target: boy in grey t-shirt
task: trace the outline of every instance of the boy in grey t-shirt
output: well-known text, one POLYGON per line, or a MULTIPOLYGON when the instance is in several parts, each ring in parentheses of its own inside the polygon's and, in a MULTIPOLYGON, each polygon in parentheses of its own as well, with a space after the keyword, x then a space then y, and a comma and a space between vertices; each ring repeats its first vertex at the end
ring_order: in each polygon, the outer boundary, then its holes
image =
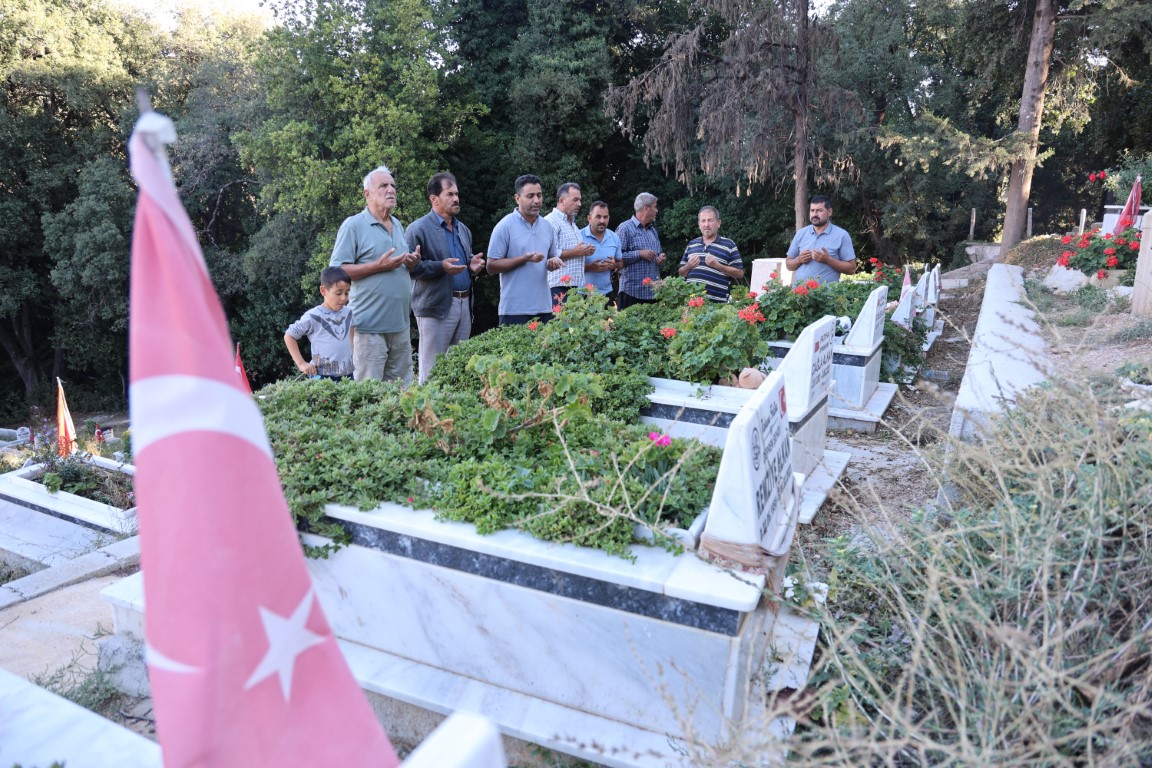
POLYGON ((352 314, 348 306, 352 280, 341 267, 328 267, 321 272, 320 292, 324 300, 322 304, 310 310, 285 331, 284 342, 298 369, 308 376, 321 376, 337 380, 350 377, 353 373, 353 339, 352 314), (311 348, 311 361, 305 361, 297 341, 304 336, 308 337, 311 348))

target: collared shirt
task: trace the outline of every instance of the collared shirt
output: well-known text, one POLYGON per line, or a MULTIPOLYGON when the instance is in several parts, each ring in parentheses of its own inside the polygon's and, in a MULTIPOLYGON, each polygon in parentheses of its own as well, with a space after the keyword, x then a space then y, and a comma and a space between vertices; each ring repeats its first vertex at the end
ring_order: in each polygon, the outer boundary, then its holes
MULTIPOLYGON (((602 240, 597 239, 588 225, 579 231, 582 241, 591 245, 596 248, 595 252, 584 259, 585 267, 593 263, 605 260, 614 260, 621 257, 620 240, 612 229, 606 229, 602 240)), ((585 271, 585 282, 594 286, 599 293, 603 295, 611 294, 613 288, 611 271, 585 271)))
POLYGON ((690 241, 680 262, 681 265, 685 265, 693 254, 698 255, 700 260, 699 265, 688 273, 685 279, 690 283, 696 283, 705 286, 709 300, 720 302, 729 302, 731 285, 733 280, 730 276, 705 264, 707 256, 714 256, 727 266, 743 268, 743 261, 736 245, 732 240, 718 236, 712 243, 706 244, 701 236, 690 241))
MULTIPOLYGON (((359 332, 374 333, 397 333, 408 329, 412 292, 412 282, 408 269, 403 265, 389 271, 375 273, 353 281, 350 294, 350 304, 354 326, 359 332)), ((329 266, 368 263, 374 261, 394 247, 397 255, 409 252, 402 223, 395 216, 391 216, 391 233, 365 208, 362 212, 345 220, 338 231, 329 266)))
POLYGON ((488 251, 489 261, 518 256, 531 252, 541 252, 546 256, 541 262, 526 262, 508 272, 500 273, 500 296, 498 312, 502 315, 533 315, 550 316, 552 312, 552 299, 547 278, 547 260, 558 255, 554 231, 550 223, 539 216, 532 222, 528 222, 517 209, 505 216, 492 231, 488 251))
POLYGON ((620 242, 622 258, 624 265, 620 278, 620 291, 638 299, 653 299, 654 293, 651 282, 658 280, 660 276, 659 266, 654 261, 649 261, 640 257, 639 251, 647 249, 659 254, 662 250, 658 232, 654 223, 644 226, 633 216, 617 228, 616 233, 620 242), (645 285, 644 278, 650 278, 650 282, 645 285))
POLYGON ((460 240, 458 223, 454 221, 453 228, 449 229, 445 220, 433 210, 432 214, 438 222, 439 227, 445 237, 450 258, 455 258, 457 263, 466 267, 464 271, 452 275, 452 291, 469 291, 472 283, 471 273, 469 268, 470 257, 460 240))
MULTIPOLYGON (((824 232, 817 233, 812 225, 806 226, 797 231, 787 252, 788 257, 796 258, 802 250, 826 249, 832 257, 842 261, 855 261, 856 256, 850 235, 844 230, 829 222, 824 232)), ((793 284, 797 285, 808 279, 815 279, 822 284, 839 281, 842 275, 830 266, 816 261, 811 261, 800 266, 793 275, 793 284)))
MULTIPOLYGON (((550 223, 555 233, 558 254, 577 246, 582 242, 579 227, 558 208, 554 208, 545 218, 550 223)), ((564 267, 548 273, 548 283, 550 287, 581 287, 584 283, 584 258, 576 257, 569 259, 564 259, 564 267), (569 279, 563 280, 566 275, 569 279)))

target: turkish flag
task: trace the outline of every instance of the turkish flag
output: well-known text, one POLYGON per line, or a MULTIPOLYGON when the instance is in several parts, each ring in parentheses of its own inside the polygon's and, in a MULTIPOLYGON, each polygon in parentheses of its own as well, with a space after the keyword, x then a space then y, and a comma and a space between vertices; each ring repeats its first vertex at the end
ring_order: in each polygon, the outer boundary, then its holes
POLYGON ((61 380, 57 378, 58 387, 57 410, 57 428, 58 452, 61 457, 66 457, 73 453, 77 450, 77 440, 75 427, 66 400, 61 380))
POLYGON ((1113 231, 1113 236, 1118 236, 1124 231, 1132 227, 1137 225, 1142 194, 1141 181, 1141 177, 1137 176, 1127 201, 1119 216, 1117 223, 1113 231))
POLYGON ((343 657, 319 604, 280 485, 261 415, 235 371, 227 324, 190 222, 171 181, 165 146, 176 139, 170 119, 148 111, 137 123, 129 144, 132 174, 139 187, 132 247, 130 347, 130 399, 141 554, 145 590, 147 655, 159 738, 166 768, 280 766, 397 766, 396 755, 343 657))
POLYGON ((249 394, 252 394, 252 389, 244 366, 240 354, 240 345, 238 342, 235 347, 235 356, 234 365, 236 372, 240 377, 245 387, 249 394))

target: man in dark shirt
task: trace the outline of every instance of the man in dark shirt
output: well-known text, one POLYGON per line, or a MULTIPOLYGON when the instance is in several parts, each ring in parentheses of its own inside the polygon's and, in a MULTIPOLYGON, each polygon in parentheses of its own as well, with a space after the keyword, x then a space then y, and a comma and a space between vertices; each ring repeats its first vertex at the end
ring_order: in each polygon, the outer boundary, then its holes
POLYGON ((419 247, 421 261, 410 270, 413 280, 412 310, 416 317, 419 333, 419 382, 426 382, 437 356, 448 350, 451 346, 470 337, 472 323, 473 277, 485 267, 484 253, 472 253, 472 235, 467 226, 456 218, 460 208, 457 181, 451 173, 438 173, 429 180, 427 190, 432 210, 409 226, 407 234, 410 243, 419 247))

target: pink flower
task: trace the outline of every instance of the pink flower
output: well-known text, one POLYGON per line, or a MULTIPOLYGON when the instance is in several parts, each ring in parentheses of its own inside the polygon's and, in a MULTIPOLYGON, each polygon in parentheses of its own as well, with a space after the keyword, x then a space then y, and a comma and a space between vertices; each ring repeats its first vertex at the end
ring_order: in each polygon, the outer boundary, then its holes
POLYGON ((653 281, 651 277, 645 277, 642 281, 642 285, 646 285, 644 286, 650 285, 653 281))
POLYGON ((560 283, 567 284, 571 283, 574 279, 572 275, 565 275, 560 278, 560 283))
POLYGON ((595 291, 595 287, 593 284, 589 283, 590 284, 586 284, 585 289, 590 293, 591 293, 595 291))
POLYGON ((409 496, 407 501, 408 501, 410 504, 414 502, 414 497, 409 496))
POLYGON ((754 291, 749 291, 748 296, 751 299, 755 299, 758 295, 758 293, 754 291))
POLYGON ((671 439, 671 435, 663 435, 657 432, 650 432, 648 435, 649 439, 658 446, 663 447, 670 445, 671 439))
POLYGON ((665 327, 660 330, 661 335, 667 339, 671 339, 675 336, 677 332, 675 328, 669 327, 665 327))
POLYGON ((1107 178, 1107 175, 1105 171, 1100 171, 1097 176, 1099 180, 1103 180, 1107 178))
POLYGON ((779 276, 777 272, 771 272, 769 276, 770 279, 773 280, 777 279, 779 276))
POLYGON ((1089 177, 1090 182, 1095 182, 1097 177, 1095 173, 1091 173, 1090 172, 1089 177))
POLYGON ((700 307, 704 305, 704 298, 702 297, 696 296, 689 299, 688 306, 691 307, 700 307))

